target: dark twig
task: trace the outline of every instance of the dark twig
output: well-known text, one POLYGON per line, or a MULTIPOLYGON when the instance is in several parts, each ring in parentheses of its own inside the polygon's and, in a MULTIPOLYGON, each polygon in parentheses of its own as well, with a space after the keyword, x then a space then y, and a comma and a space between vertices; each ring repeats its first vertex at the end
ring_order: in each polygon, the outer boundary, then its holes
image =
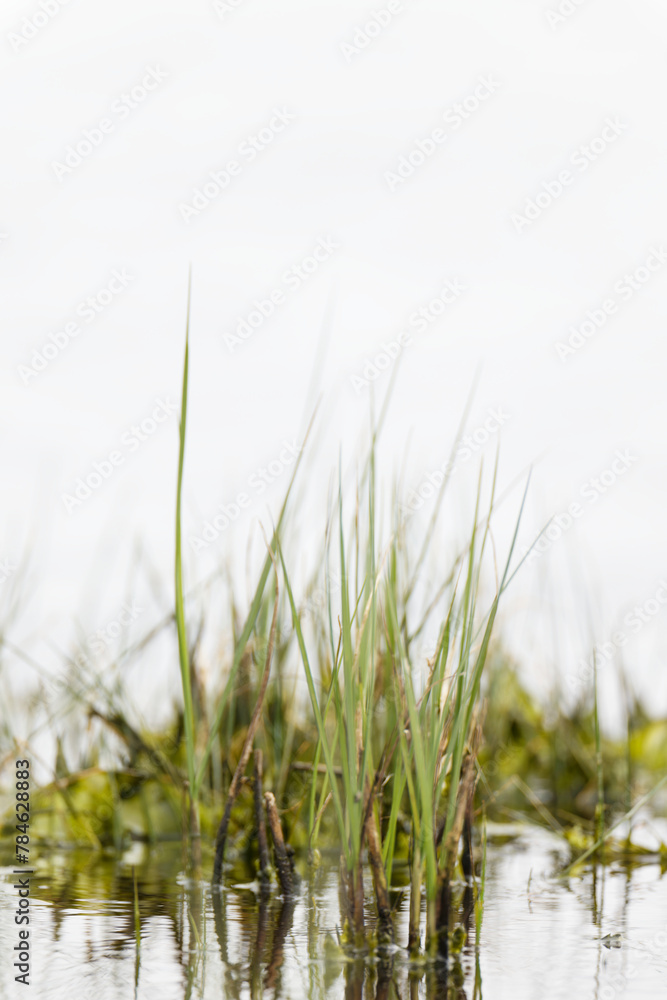
POLYGON ((386 873, 383 865, 381 841, 374 813, 370 785, 367 779, 366 786, 366 792, 368 796, 365 811, 366 818, 365 829, 365 834, 368 851, 368 856, 372 872, 378 915, 378 939, 380 943, 388 944, 394 942, 394 934, 386 873))
MULTIPOLYGON (((278 611, 279 595, 278 575, 276 571, 276 593, 264 672, 254 711, 250 721, 240 757, 229 790, 224 813, 217 834, 213 878, 214 883, 219 882, 222 870, 227 832, 233 805, 241 785, 242 778, 251 752, 255 734, 260 722, 263 703, 268 683, 274 644, 278 611)), ((269 550, 272 560, 274 554, 269 550)))
POLYGON ((285 843, 275 798, 272 792, 266 791, 265 798, 268 820, 272 836, 276 861, 276 868, 283 893, 288 896, 293 894, 294 888, 292 865, 285 843))
POLYGON ((270 867, 262 787, 263 757, 261 749, 256 749, 254 753, 254 797, 259 857, 259 873, 261 881, 268 881, 270 867))

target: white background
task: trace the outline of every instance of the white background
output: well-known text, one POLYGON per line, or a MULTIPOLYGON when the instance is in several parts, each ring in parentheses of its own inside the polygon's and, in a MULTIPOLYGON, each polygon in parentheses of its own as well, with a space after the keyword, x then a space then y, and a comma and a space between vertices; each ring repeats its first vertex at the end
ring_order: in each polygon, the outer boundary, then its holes
MULTIPOLYGON (((0 263, 2 286, 0 556, 19 569, 0 585, 4 599, 22 590, 24 602, 7 629, 12 642, 50 669, 73 641, 112 620, 129 594, 148 602, 147 573, 158 596, 136 628, 141 635, 171 602, 177 418, 173 416, 87 500, 69 514, 62 497, 120 444, 128 427, 150 415, 157 397, 179 400, 189 267, 192 263, 191 400, 184 498, 186 540, 247 486, 248 477, 301 435, 315 398, 322 396, 317 434, 303 469, 302 527, 308 540, 321 535, 329 480, 342 448, 344 470, 354 469, 369 420, 370 390, 356 391, 351 380, 450 279, 466 283, 466 292, 403 351, 383 436, 381 470, 387 490, 404 462, 403 488, 413 487, 447 458, 477 370, 480 374, 467 426, 478 429, 492 406, 511 414, 500 434, 500 489, 534 469, 520 543, 527 546, 549 518, 579 499, 585 515, 517 578, 505 606, 505 638, 537 687, 555 670, 570 678, 592 641, 605 642, 632 607, 653 597, 667 569, 665 524, 665 265, 572 356, 560 359, 554 346, 613 294, 614 283, 643 264, 653 247, 667 247, 664 7, 657 1, 585 0, 557 25, 548 22, 558 0, 405 1, 384 31, 350 54, 357 32, 384 3, 245 0, 227 14, 210 3, 70 1, 24 44, 13 39, 41 9, 35 2, 4 2, 2 9, 3 152, 0 263), (224 339, 295 263, 328 235, 341 247, 243 343, 231 352, 224 339), (71 319, 81 301, 105 288, 115 268, 134 279, 43 371, 26 381, 19 370, 71 319), (394 191, 386 178, 457 102, 470 98, 482 77, 496 81, 497 89, 394 191), (187 223, 181 209, 214 172, 236 157, 244 166, 226 190, 187 223), (637 459, 595 505, 582 500, 580 490, 611 463, 618 448, 637 459), (115 127, 91 154, 59 180, 54 165, 106 116, 115 127), (269 124, 277 107, 295 118, 251 163, 238 156, 239 144, 269 124), (515 216, 567 167, 574 182, 529 225, 517 226, 515 216), (621 135, 583 172, 569 158, 603 132, 608 117, 624 124, 621 135), (140 81, 155 66, 168 77, 124 119, 110 109, 140 81)), ((188 581, 193 583, 227 561, 242 569, 250 527, 275 515, 288 477, 284 475, 217 543, 196 555, 186 543, 188 581)), ((663 608, 622 649, 625 665, 655 712, 667 709, 663 608)), ((467 532, 479 459, 492 466, 498 435, 458 475, 440 535, 442 544, 467 532)), ((522 495, 520 482, 504 503, 497 527, 500 559, 522 495)), ((175 638, 155 670, 169 691, 178 685, 175 638)), ((26 684, 32 671, 10 658, 4 667, 26 684)), ((391 379, 386 371, 373 382, 376 402, 383 400, 391 379)), ((304 566, 317 547, 306 541, 293 557, 304 566)))

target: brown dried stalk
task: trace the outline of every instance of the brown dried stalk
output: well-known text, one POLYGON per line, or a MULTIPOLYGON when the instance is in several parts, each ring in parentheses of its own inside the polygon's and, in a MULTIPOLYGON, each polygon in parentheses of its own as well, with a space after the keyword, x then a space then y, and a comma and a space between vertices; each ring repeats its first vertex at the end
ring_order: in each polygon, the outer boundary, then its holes
POLYGON ((272 792, 266 791, 265 798, 269 826, 272 836, 278 876, 283 893, 287 896, 293 895, 294 887, 292 865, 285 843, 275 798, 272 792))
MULTIPOLYGON (((269 679, 275 636, 278 611, 279 594, 278 575, 276 570, 276 593, 264 672, 254 711, 250 721, 240 757, 229 790, 224 813, 217 833, 213 877, 213 882, 218 883, 220 879, 224 857, 224 853, 231 811, 241 785, 242 778, 251 752, 254 739, 261 717, 263 702, 269 679)), ((269 550, 271 557, 275 564, 273 553, 269 550)))
POLYGON ((467 817, 470 817, 472 810, 472 801, 477 781, 477 754, 482 738, 482 711, 478 711, 473 726, 469 749, 463 761, 459 785, 457 805, 454 823, 444 843, 443 848, 445 852, 445 868, 448 879, 451 877, 458 852, 458 847, 467 817))
POLYGON ((370 783, 366 780, 366 799, 364 811, 366 816, 365 834, 376 899, 378 916, 378 942, 383 943, 394 943, 394 932, 386 873, 383 865, 381 841, 373 808, 373 804, 370 791, 370 783))
POLYGON ((270 874, 270 865, 262 791, 263 757, 261 749, 256 749, 254 753, 254 799, 259 858, 259 871, 260 879, 264 882, 268 881, 270 874))

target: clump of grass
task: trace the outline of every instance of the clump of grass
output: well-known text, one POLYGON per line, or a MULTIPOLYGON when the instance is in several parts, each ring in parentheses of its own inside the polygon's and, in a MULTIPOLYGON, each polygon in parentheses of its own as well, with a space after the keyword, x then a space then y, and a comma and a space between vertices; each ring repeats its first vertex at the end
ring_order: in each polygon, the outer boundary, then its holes
POLYGON ((428 952, 446 953, 450 882, 464 828, 470 830, 476 775, 476 756, 481 737, 480 685, 500 597, 507 585, 518 524, 495 599, 480 625, 478 609, 480 581, 495 493, 495 472, 489 512, 482 526, 479 513, 481 477, 470 542, 463 557, 443 575, 450 588, 436 652, 425 685, 419 691, 416 680, 419 665, 412 662, 408 606, 415 577, 402 571, 401 525, 397 525, 383 553, 377 549, 374 436, 363 478, 367 494, 366 505, 357 504, 351 536, 346 539, 343 523, 343 497, 339 482, 337 509, 340 594, 335 614, 329 587, 328 610, 331 668, 327 690, 318 690, 318 677, 307 647, 282 548, 280 554, 297 642, 306 678, 317 734, 309 808, 310 844, 316 839, 323 810, 331 803, 341 846, 341 909, 346 941, 359 948, 367 941, 363 910, 363 848, 367 849, 376 902, 378 941, 394 940, 388 884, 395 854, 399 820, 407 803, 412 825, 410 932, 408 946, 413 953, 419 950, 422 882, 426 882, 428 952), (321 756, 325 767, 317 808, 316 782, 321 756), (390 799, 389 817, 383 829, 380 812, 386 795, 390 799), (455 578, 464 577, 460 599, 455 578), (377 710, 380 702, 384 703, 384 719, 377 710), (348 569, 353 556, 355 571, 348 569))
MULTIPOLYGON (((264 559, 246 617, 238 624, 224 686, 209 715, 188 639, 181 533, 188 403, 190 300, 189 288, 183 371, 176 498, 174 603, 183 703, 181 726, 184 764, 153 748, 121 718, 94 714, 118 731, 137 758, 149 757, 162 778, 185 792, 183 815, 195 868, 200 864, 200 808, 217 808, 222 783, 211 764, 219 753, 223 724, 229 737, 226 763, 232 776, 217 837, 213 881, 220 879, 232 813, 242 816, 245 772, 256 743, 264 743, 269 787, 262 795, 263 757, 256 747, 253 815, 258 833, 261 874, 269 869, 263 803, 268 801, 279 871, 288 895, 291 864, 275 824, 290 777, 292 747, 301 746, 312 778, 304 797, 308 846, 314 856, 323 829, 334 830, 341 850, 341 903, 346 943, 364 949, 372 939, 388 944, 394 937, 390 891, 395 859, 405 852, 404 829, 410 828, 410 911, 408 948, 420 952, 422 887, 426 898, 426 951, 433 956, 447 954, 450 886, 463 838, 462 871, 467 880, 471 879, 473 807, 484 721, 482 685, 500 601, 512 577, 510 570, 525 494, 503 571, 487 611, 482 611, 482 586, 490 548, 492 519, 496 505, 497 461, 493 473, 487 512, 483 512, 481 471, 467 542, 458 556, 440 568, 419 614, 415 610, 417 589, 424 580, 427 554, 436 547, 438 520, 444 496, 444 485, 414 561, 407 525, 395 515, 388 538, 382 538, 376 491, 376 448, 383 418, 371 431, 371 445, 362 469, 351 518, 339 475, 337 495, 330 505, 323 557, 326 579, 324 606, 316 607, 307 629, 290 580, 284 526, 298 459, 264 559), (288 723, 281 672, 293 637, 309 695, 310 715, 298 731, 293 715, 288 723), (377 920, 372 936, 365 927, 363 875, 367 862, 373 882, 377 920), (427 622, 438 625, 434 655, 425 663, 414 651, 427 622), (293 630, 279 630, 281 593, 286 597, 293 630), (275 713, 271 729, 261 727, 270 709, 275 713), (258 668, 257 686, 251 682, 252 665, 258 668), (337 564, 336 591, 330 565, 337 564), (236 691, 240 675, 247 690, 236 691), (280 734, 280 750, 270 736, 280 734)), ((601 741, 595 707, 596 760, 601 761, 601 741)), ((598 766, 599 808, 602 804, 601 770, 598 766)))
POLYGON ((481 490, 481 477, 469 546, 466 554, 462 592, 458 601, 456 587, 440 630, 440 637, 424 690, 418 698, 405 630, 401 630, 395 585, 386 588, 388 642, 393 658, 398 703, 404 705, 409 727, 400 726, 400 751, 408 788, 413 832, 413 847, 409 946, 416 951, 419 938, 419 902, 422 880, 425 876, 427 909, 426 928, 427 951, 446 956, 449 909, 449 887, 463 830, 470 820, 476 776, 476 758, 481 739, 480 685, 501 595, 509 582, 509 570, 521 515, 518 520, 500 584, 489 611, 478 626, 478 602, 482 564, 494 501, 496 477, 494 473, 489 513, 480 541, 479 507, 481 490))
POLYGON ((356 562, 354 599, 351 594, 351 577, 343 523, 343 500, 340 479, 338 494, 338 555, 340 562, 340 609, 336 617, 339 624, 338 636, 334 631, 331 588, 327 586, 329 633, 332 655, 332 671, 326 699, 322 700, 317 692, 317 677, 308 653, 282 549, 281 558, 294 626, 317 730, 314 778, 309 807, 311 844, 325 805, 332 801, 341 845, 341 903, 346 940, 358 947, 365 945, 362 851, 365 843, 368 852, 378 912, 378 937, 383 942, 393 941, 390 901, 375 800, 378 791, 374 777, 373 750, 375 700, 377 691, 378 588, 384 559, 378 564, 375 536, 375 456, 373 444, 367 470, 368 498, 368 533, 363 561, 363 582, 359 585, 360 538, 358 524, 354 540, 356 562), (324 757, 326 774, 320 794, 320 809, 315 813, 315 784, 320 755, 324 757), (328 714, 333 705, 333 723, 328 725, 328 714))

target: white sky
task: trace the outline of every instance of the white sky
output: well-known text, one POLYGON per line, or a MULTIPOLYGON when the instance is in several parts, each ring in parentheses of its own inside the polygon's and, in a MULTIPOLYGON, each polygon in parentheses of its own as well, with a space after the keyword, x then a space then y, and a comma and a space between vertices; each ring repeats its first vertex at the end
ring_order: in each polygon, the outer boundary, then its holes
MULTIPOLYGON (((501 489, 536 462, 521 544, 528 543, 548 518, 580 500, 578 522, 517 580, 506 605, 507 638, 538 678, 557 657, 562 674, 571 674, 589 639, 587 601, 597 642, 606 641, 630 608, 653 598, 667 570, 664 365, 667 226, 664 180, 667 166, 665 8, 657 1, 586 0, 558 25, 548 23, 557 0, 408 1, 364 48, 350 54, 358 28, 389 3, 244 0, 221 18, 212 3, 136 0, 107 4, 70 0, 24 43, 11 36, 42 20, 39 3, 6 1, 2 9, 3 156, 0 261, 2 286, 0 557, 16 565, 31 553, 30 603, 10 634, 14 642, 41 655, 76 622, 85 634, 113 619, 125 597, 138 538, 170 595, 177 418, 172 415, 135 452, 125 432, 154 411, 156 398, 178 400, 183 348, 188 264, 192 262, 191 400, 185 492, 186 538, 247 487, 249 477, 301 434, 317 347, 327 315, 331 339, 321 375, 322 431, 306 470, 313 501, 304 504, 303 529, 319 533, 327 484, 340 447, 351 463, 368 420, 369 393, 355 391, 351 380, 450 280, 467 288, 404 347, 381 454, 388 484, 409 445, 406 484, 416 484, 445 461, 475 373, 482 369, 467 428, 474 432, 499 405, 509 416, 501 430, 501 489), (101 488, 70 514, 61 497, 114 450, 124 458, 101 488), (179 207, 232 159, 241 165, 225 190, 186 223, 179 207), (55 333, 78 319, 80 334, 27 383, 20 372, 55 333), (249 339, 231 353, 224 340, 260 301, 279 291, 283 297, 249 339), (614 312, 582 347, 563 361, 555 348, 609 299, 614 312), (587 481, 610 468, 618 449, 637 457, 595 503, 581 495, 587 481), (388 177, 436 128, 444 139, 403 184, 388 177), (108 287, 114 271, 127 275, 110 305, 88 324, 76 307, 108 287), (53 167, 104 119, 107 133, 70 173, 53 167), (284 278, 322 240, 339 244, 305 281, 284 278), (252 160, 243 142, 272 124, 284 126, 252 160), (121 104, 150 68, 156 88, 134 107, 121 104), (540 192, 543 209, 529 226, 513 221, 540 192), (637 292, 625 283, 649 257, 656 270, 636 273, 637 292), (570 180, 556 198, 554 182, 565 169, 570 180), (452 109, 466 100, 470 115, 462 122, 452 109), (577 149, 593 143, 588 166, 577 149)), ((624 659, 656 711, 667 707, 665 611, 661 607, 623 648, 624 659)), ((249 525, 281 498, 285 475, 215 545, 189 555, 188 579, 200 579, 231 551, 242 561, 249 525)), ((448 511, 453 535, 466 526, 477 461, 469 462, 448 511)), ((497 539, 501 553, 520 498, 518 487, 504 506, 497 539)), ((390 379, 386 372, 374 384, 381 399, 390 379)), ((497 434, 482 453, 492 460, 497 434)))

